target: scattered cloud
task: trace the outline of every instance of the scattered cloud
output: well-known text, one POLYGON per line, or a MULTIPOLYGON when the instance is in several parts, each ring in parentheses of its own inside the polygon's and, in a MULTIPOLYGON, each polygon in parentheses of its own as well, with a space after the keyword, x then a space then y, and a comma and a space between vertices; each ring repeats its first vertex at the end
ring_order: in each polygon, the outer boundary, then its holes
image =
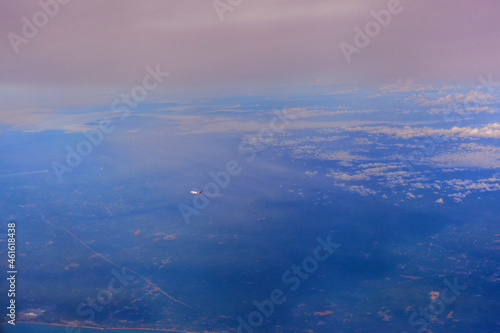
POLYGON ((416 84, 414 79, 409 79, 403 80, 399 79, 395 84, 389 84, 383 85, 378 89, 381 91, 385 93, 390 92, 416 92, 428 90, 434 90, 435 88, 431 85, 416 84))
POLYGON ((372 134, 381 134, 392 135, 406 139, 417 137, 446 136, 449 137, 474 138, 500 138, 500 123, 490 123, 481 127, 454 127, 450 129, 445 129, 425 127, 414 127, 406 126, 402 128, 398 127, 381 126, 373 127, 368 126, 348 128, 345 130, 354 131, 363 131, 372 134))
POLYGON ((370 177, 364 174, 357 172, 359 173, 353 174, 349 174, 340 172, 336 172, 332 170, 325 176, 334 178, 335 180, 348 181, 353 181, 368 180, 371 178, 370 177))
POLYGON ((362 185, 354 185, 347 188, 347 189, 352 192, 358 193, 363 196, 372 195, 378 194, 377 193, 377 192, 368 188, 367 188, 362 185))
POLYGON ((409 192, 406 193, 407 198, 412 199, 417 197, 413 194, 414 193, 409 192))
POLYGON ((425 106, 446 105, 463 104, 466 106, 484 104, 488 104, 497 101, 495 97, 489 94, 472 90, 466 94, 460 93, 450 94, 446 96, 431 100, 424 98, 420 98, 417 100, 421 106, 425 106))
POLYGON ((351 94, 355 93, 359 91, 357 88, 352 88, 354 89, 345 89, 328 93, 326 94, 329 95, 340 95, 351 94))
MULTIPOLYGON (((485 113, 492 114, 498 112, 497 110, 491 107, 487 106, 483 106, 479 107, 469 107, 465 109, 465 113, 471 114, 472 113, 480 113, 484 112, 485 113)), ((433 108, 428 111, 429 114, 446 114, 450 113, 450 109, 446 108, 433 108)))
POLYGON ((439 154, 435 156, 431 156, 429 159, 432 164, 436 167, 443 168, 472 168, 495 169, 500 169, 500 147, 488 145, 480 145, 475 143, 461 144, 456 150, 449 152, 439 154))

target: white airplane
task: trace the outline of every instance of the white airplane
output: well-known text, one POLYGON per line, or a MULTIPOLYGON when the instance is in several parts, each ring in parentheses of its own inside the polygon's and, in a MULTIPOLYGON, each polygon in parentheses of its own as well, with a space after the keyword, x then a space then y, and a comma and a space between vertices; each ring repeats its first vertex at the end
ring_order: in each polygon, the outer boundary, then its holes
POLYGON ((194 195, 198 194, 202 194, 202 191, 198 191, 192 190, 189 192, 192 194, 196 194, 194 195))

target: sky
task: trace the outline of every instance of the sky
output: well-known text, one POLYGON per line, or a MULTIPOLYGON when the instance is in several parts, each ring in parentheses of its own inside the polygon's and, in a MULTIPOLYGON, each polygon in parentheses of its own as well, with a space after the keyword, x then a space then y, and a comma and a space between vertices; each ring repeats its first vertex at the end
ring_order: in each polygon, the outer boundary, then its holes
POLYGON ((14 2, 3 0, 0 22, 1 43, 0 83, 4 108, 29 107, 50 95, 58 98, 46 104, 61 104, 98 103, 120 88, 133 86, 143 78, 146 67, 159 64, 161 69, 170 73, 168 84, 161 87, 157 94, 182 94, 189 96, 206 93, 212 94, 237 93, 242 95, 293 86, 360 84, 381 84, 409 79, 418 81, 476 81, 479 74, 499 77, 500 25, 497 15, 500 5, 497 1, 446 0, 442 1, 378 1, 266 0, 236 1, 217 11, 217 1, 127 1, 82 1, 72 0, 55 8, 51 0, 14 2), (386 10, 391 3, 397 11, 360 52, 352 55, 348 64, 340 46, 343 42, 354 46, 355 28, 363 29, 374 19, 372 13, 386 10), (24 18, 33 23, 33 16, 41 22, 38 31, 21 42, 12 42, 12 33, 23 39, 24 18), (47 3, 54 15, 45 21, 38 13, 42 8, 40 3, 47 3))

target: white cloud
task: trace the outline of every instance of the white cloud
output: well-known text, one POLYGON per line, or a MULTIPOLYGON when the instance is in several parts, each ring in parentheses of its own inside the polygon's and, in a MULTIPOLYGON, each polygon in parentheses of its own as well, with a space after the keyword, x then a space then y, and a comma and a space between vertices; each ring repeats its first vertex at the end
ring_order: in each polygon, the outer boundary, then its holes
POLYGON ((371 178, 361 173, 351 174, 339 172, 332 171, 325 176, 330 177, 336 179, 334 180, 351 181, 368 180, 371 178))
POLYGON ((464 103, 466 109, 471 106, 476 105, 483 104, 488 104, 495 101, 497 99, 493 96, 482 92, 478 92, 473 90, 465 94, 459 93, 451 94, 431 100, 422 97, 417 100, 422 106, 448 105, 464 103))
POLYGON ((403 80, 399 79, 395 84, 390 84, 384 85, 379 88, 382 92, 412 92, 430 90, 434 90, 435 88, 431 85, 416 84, 414 79, 409 79, 403 80))
POLYGON ((475 143, 469 143, 465 144, 461 144, 456 151, 444 153, 434 156, 429 157, 429 161, 436 167, 445 168, 472 168, 495 169, 500 168, 500 147, 488 145, 479 145, 475 143))
MULTIPOLYGON (((474 107, 465 109, 466 113, 479 113, 483 112, 491 114, 498 112, 498 111, 488 106, 483 106, 479 107, 474 107)), ((433 108, 427 112, 430 114, 446 114, 450 113, 450 110, 446 108, 433 108)))
POLYGON ((335 92, 327 93, 327 95, 341 95, 354 93, 358 91, 357 87, 352 89, 347 89, 336 91, 335 92))
POLYGON ((363 196, 371 195, 375 195, 377 192, 372 190, 368 188, 366 188, 362 185, 358 186, 357 185, 353 185, 348 188, 349 191, 353 192, 358 193, 363 196))
POLYGON ((500 184, 498 183, 491 184, 487 183, 482 183, 478 182, 480 183, 476 183, 468 185, 465 188, 469 190, 472 189, 476 190, 480 190, 481 192, 488 191, 488 192, 493 191, 499 191, 500 189, 500 184))
POLYGON ((322 152, 319 148, 315 155, 316 158, 324 160, 336 160, 341 161, 341 164, 346 165, 347 165, 351 162, 365 160, 369 160, 370 158, 358 155, 353 155, 348 151, 322 152))
POLYGON ((407 139, 415 137, 434 136, 460 137, 465 138, 477 137, 486 138, 500 138, 500 123, 490 123, 482 127, 454 127, 450 129, 438 129, 427 127, 418 127, 418 128, 407 126, 400 128, 384 126, 361 126, 349 128, 345 130, 354 131, 363 131, 372 134, 381 134, 392 135, 407 139))
POLYGON ((319 117, 330 117, 347 114, 364 114, 376 112, 373 109, 357 110, 344 109, 340 110, 327 110, 304 108, 287 108, 287 113, 294 116, 297 119, 303 119, 319 117))
POLYGON ((406 193, 406 194, 408 198, 416 198, 416 197, 413 193, 409 192, 406 193))

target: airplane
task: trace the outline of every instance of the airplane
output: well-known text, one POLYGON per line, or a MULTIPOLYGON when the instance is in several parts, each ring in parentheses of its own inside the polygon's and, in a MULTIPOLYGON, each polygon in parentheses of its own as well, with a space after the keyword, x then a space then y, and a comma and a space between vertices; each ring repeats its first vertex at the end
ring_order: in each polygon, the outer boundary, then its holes
POLYGON ((192 190, 189 192, 192 194, 196 194, 194 195, 198 194, 202 194, 202 191, 198 191, 192 190))

